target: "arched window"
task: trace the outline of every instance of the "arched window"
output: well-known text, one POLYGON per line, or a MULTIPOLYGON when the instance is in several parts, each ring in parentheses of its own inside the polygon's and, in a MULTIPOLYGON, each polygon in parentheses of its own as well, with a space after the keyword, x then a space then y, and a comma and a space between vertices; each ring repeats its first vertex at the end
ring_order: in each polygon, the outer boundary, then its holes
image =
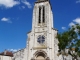
POLYGON ((45 6, 39 6, 39 15, 38 19, 39 17, 38 23, 40 24, 41 23, 45 23, 45 6))
POLYGON ((45 6, 43 6, 43 21, 41 22, 45 23, 45 6))
POLYGON ((39 7, 39 18, 38 23, 41 23, 41 7, 39 7))
POLYGON ((38 38, 37 42, 40 43, 44 43, 45 41, 45 37, 40 35, 38 38))

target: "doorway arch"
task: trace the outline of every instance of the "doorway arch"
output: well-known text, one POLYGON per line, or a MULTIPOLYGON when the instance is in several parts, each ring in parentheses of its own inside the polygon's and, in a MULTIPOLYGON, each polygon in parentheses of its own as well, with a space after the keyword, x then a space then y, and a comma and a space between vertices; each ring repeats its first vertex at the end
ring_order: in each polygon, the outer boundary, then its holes
POLYGON ((35 52, 34 55, 33 59, 30 60, 50 60, 49 57, 48 57, 46 52, 42 50, 39 50, 35 52))
POLYGON ((36 60, 45 60, 45 54, 41 52, 39 52, 36 56, 36 60))

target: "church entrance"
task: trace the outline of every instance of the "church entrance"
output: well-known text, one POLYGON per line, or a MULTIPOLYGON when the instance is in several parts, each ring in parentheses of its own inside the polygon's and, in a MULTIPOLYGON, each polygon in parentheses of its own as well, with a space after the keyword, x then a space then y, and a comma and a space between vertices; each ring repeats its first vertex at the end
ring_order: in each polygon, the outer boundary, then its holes
POLYGON ((44 51, 40 50, 38 51, 36 51, 33 58, 30 60, 50 60, 46 53, 44 51))
POLYGON ((39 52, 36 57, 36 60, 47 60, 45 58, 45 54, 41 52, 39 52))

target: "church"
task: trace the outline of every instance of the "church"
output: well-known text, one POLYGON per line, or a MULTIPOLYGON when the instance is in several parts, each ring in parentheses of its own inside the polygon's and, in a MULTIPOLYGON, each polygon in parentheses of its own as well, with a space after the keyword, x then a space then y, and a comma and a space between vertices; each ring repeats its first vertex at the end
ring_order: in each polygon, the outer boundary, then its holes
MULTIPOLYGON (((57 56, 58 52, 58 42, 59 44, 57 37, 56 39, 57 34, 57 30, 53 27, 53 15, 52 8, 50 2, 50 0, 37 0, 34 5, 33 13, 32 22, 32 30, 26 35, 28 35, 26 48, 20 50, 14 53, 8 52, 10 51, 5 51, 1 53, 0 54, 0 60, 62 60, 64 59, 61 59, 61 56, 60 59, 59 58, 59 56, 57 56)), ((70 60, 72 59, 67 59, 70 60)))

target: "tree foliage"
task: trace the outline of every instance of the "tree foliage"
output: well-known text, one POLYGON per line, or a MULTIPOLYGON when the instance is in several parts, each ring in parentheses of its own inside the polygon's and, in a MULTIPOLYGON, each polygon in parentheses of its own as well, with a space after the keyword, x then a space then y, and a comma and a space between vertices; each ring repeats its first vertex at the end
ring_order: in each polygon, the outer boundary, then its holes
POLYGON ((72 56, 77 54, 77 56, 80 56, 80 25, 78 24, 73 25, 75 26, 70 27, 67 31, 60 33, 58 33, 57 37, 59 42, 58 46, 59 46, 60 51, 63 50, 65 50, 67 47, 69 50, 69 54, 73 55, 72 56), (72 52, 71 54, 71 51, 75 51, 74 55, 72 52), (72 49, 73 48, 75 49, 72 49))

